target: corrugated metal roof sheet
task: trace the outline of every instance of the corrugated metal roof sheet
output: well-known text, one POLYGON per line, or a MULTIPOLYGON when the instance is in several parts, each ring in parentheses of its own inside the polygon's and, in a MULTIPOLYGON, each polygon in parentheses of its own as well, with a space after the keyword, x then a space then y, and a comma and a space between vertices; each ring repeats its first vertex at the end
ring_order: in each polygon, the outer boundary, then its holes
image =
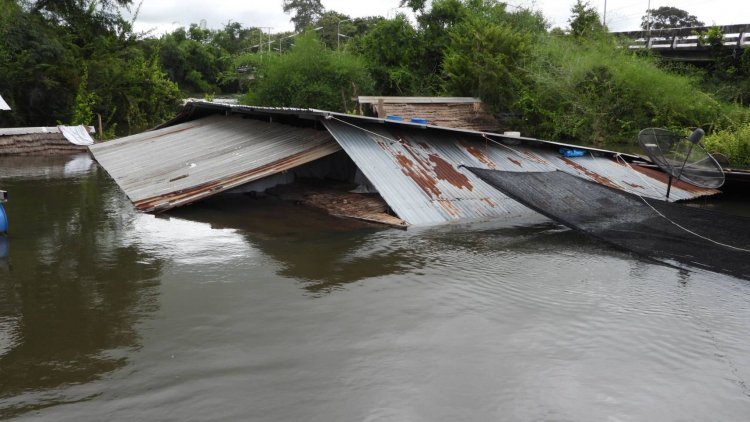
POLYGON ((385 103, 412 104, 455 104, 478 103, 482 102, 480 99, 472 97, 411 97, 389 96, 357 96, 357 102, 364 104, 377 104, 381 99, 385 103))
POLYGON ((4 99, 0 95, 0 110, 10 111, 11 109, 10 107, 4 99))
POLYGON ((214 115, 200 119, 91 146, 90 150, 96 159, 109 173, 138 208, 145 211, 160 211, 189 203, 235 187, 315 160, 339 151, 339 147, 327 132, 243 118, 237 115, 229 116, 214 115))
MULTIPOLYGON (((416 130, 405 126, 369 124, 364 122, 352 123, 330 118, 325 125, 398 216, 413 225, 427 225, 502 217, 520 216, 528 213, 528 209, 486 184, 462 166, 513 171, 548 171, 557 169, 644 196, 657 196, 666 191, 666 184, 645 174, 641 174, 611 159, 589 156, 572 159, 562 157, 553 150, 520 146, 502 146, 477 134, 432 130, 416 130)), ((679 188, 673 190, 674 200, 699 196, 698 190, 689 191, 679 188)), ((717 191, 701 190, 711 194, 717 191)))

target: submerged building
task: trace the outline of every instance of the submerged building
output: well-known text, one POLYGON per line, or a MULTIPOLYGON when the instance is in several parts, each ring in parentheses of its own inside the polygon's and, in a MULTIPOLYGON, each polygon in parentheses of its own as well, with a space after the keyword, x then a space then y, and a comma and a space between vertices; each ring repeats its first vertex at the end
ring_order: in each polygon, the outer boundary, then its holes
MULTIPOLYGON (((558 170, 608 186, 647 197, 663 197, 667 187, 665 175, 657 171, 627 164, 639 157, 593 148, 584 148, 585 155, 573 158, 562 155, 559 149, 568 145, 518 136, 436 126, 422 120, 417 122, 351 115, 311 109, 270 108, 219 104, 198 101, 187 103, 178 116, 155 130, 90 146, 92 155, 109 173, 138 209, 147 212, 161 212, 228 191, 264 193, 270 190, 325 209, 333 215, 360 219, 396 227, 420 226, 529 216, 530 210, 482 181, 465 167, 528 172, 558 170)), ((687 199, 718 192, 679 182, 672 187, 671 200, 687 199)))

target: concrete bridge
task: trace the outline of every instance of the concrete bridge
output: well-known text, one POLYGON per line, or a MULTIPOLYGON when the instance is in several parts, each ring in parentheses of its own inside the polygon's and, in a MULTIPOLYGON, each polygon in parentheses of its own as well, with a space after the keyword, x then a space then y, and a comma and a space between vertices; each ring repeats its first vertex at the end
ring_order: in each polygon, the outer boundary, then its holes
MULTIPOLYGON (((711 27, 693 27, 669 29, 655 29, 644 31, 617 32, 613 34, 619 37, 624 37, 633 40, 627 47, 632 50, 649 49, 670 60, 692 62, 713 61, 710 46, 701 44, 699 34, 706 34, 711 27)), ((750 47, 750 24, 719 26, 724 36, 723 45, 724 49, 738 51, 741 55, 742 49, 750 47)))

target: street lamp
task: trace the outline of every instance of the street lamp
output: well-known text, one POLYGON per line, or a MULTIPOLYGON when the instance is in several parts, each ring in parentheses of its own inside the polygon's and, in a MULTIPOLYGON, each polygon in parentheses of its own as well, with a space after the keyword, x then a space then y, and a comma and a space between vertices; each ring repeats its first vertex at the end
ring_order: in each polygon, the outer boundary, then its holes
POLYGON ((340 39, 342 35, 340 32, 340 23, 345 22, 351 22, 351 19, 346 19, 342 20, 339 20, 337 24, 337 52, 340 48, 340 39))

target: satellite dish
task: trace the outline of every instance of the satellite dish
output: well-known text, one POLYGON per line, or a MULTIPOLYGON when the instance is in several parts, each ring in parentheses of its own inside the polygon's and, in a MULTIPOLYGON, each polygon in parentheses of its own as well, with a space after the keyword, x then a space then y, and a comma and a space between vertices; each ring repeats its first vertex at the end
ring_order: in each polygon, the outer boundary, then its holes
POLYGON ((725 179, 724 172, 718 163, 703 147, 700 142, 705 133, 699 127, 688 138, 665 129, 655 128, 646 128, 639 133, 638 140, 641 147, 656 165, 669 174, 669 183, 667 193, 668 198, 673 178, 677 179, 701 188, 717 188, 723 186, 725 179))

